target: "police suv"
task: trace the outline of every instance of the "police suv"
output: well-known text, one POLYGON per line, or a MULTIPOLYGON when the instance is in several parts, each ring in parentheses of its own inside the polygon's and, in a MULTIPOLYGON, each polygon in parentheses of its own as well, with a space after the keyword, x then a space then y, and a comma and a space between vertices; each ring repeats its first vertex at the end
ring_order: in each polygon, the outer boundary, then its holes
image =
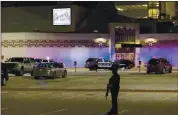
POLYGON ((85 68, 89 68, 90 70, 103 69, 108 69, 112 66, 112 62, 106 59, 102 58, 88 58, 85 63, 85 68))

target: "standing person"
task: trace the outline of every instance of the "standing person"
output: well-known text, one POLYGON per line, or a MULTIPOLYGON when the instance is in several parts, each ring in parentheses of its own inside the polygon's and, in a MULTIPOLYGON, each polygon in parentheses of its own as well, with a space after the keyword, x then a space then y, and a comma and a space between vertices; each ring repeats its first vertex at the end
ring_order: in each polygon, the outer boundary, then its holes
POLYGON ((111 110, 106 114, 109 115, 118 114, 118 103, 117 101, 120 88, 120 75, 116 72, 118 72, 118 66, 117 64, 113 64, 110 69, 111 70, 113 75, 111 77, 109 80, 109 84, 107 84, 107 88, 106 95, 105 94, 106 100, 109 92, 109 91, 111 92, 112 102, 112 106, 111 110))

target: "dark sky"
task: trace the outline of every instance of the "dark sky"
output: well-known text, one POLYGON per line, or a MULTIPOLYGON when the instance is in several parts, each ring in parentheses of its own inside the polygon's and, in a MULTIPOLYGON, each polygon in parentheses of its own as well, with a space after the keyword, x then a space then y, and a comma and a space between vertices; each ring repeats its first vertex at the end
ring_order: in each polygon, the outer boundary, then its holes
POLYGON ((73 4, 80 5, 86 7, 91 7, 95 6, 98 2, 91 2, 93 1, 89 2, 79 2, 73 1, 75 2, 69 1, 63 1, 59 2, 55 1, 14 1, 16 2, 12 1, 3 1, 5 2, 1 2, 2 7, 6 7, 19 6, 44 6, 59 5, 69 5, 73 4))
MULTIPOLYGON (((2 7, 6 7, 19 6, 44 6, 59 5, 57 4, 62 5, 67 5, 74 4, 86 7, 92 7, 96 6, 98 2, 96 1, 60 1, 62 2, 58 1, 59 2, 55 1, 4 1, 2 2, 1 3, 2 7)), ((144 2, 139 2, 135 1, 137 2, 131 1, 124 2, 122 1, 118 1, 120 2, 112 1, 116 4, 131 4, 146 3, 144 2)))

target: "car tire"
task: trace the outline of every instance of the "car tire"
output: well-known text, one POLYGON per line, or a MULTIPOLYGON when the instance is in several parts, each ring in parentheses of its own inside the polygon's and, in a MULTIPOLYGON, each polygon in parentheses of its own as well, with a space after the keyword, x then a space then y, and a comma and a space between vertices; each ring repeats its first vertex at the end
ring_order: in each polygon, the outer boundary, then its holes
POLYGON ((38 77, 36 76, 34 76, 34 79, 38 79, 38 77))
POLYGON ((7 82, 6 78, 2 77, 1 80, 1 86, 5 86, 7 83, 7 82))
POLYGON ((19 72, 18 70, 15 74, 17 76, 23 76, 24 74, 24 72, 23 67, 22 70, 21 68, 19 72))
POLYGON ((67 75, 67 71, 64 71, 64 73, 62 77, 63 78, 65 78, 67 75))
POLYGON ((170 68, 169 73, 172 73, 172 68, 170 68))
POLYGON ((52 79, 56 79, 56 73, 54 71, 52 78, 52 79))
POLYGON ((166 73, 166 69, 164 68, 163 68, 161 73, 164 74, 166 73))
POLYGON ((31 72, 31 76, 33 76, 33 69, 31 72))

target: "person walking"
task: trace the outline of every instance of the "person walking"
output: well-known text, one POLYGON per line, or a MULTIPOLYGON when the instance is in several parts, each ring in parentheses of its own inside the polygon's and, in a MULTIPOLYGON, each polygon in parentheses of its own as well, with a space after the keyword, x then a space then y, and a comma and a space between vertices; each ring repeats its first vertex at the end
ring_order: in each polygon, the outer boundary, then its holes
POLYGON ((119 68, 117 64, 113 64, 110 69, 112 71, 112 75, 113 74, 109 80, 109 83, 107 85, 106 96, 105 94, 106 99, 107 99, 109 91, 110 91, 112 99, 112 106, 111 110, 107 113, 107 115, 111 115, 118 114, 118 101, 117 101, 120 88, 120 75, 116 72, 118 72, 118 68, 119 68))

